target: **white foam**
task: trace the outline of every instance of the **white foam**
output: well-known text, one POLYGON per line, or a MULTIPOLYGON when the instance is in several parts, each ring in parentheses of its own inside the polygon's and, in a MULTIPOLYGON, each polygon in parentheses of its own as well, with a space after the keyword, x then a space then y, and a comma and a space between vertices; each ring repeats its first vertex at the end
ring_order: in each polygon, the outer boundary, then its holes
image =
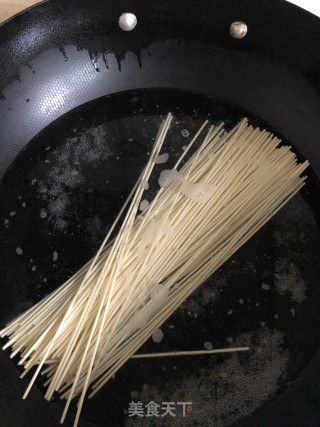
POLYGON ((157 343, 160 343, 162 341, 164 334, 162 330, 158 328, 156 329, 155 329, 152 335, 152 340, 157 343))
POLYGON ((149 207, 150 203, 145 199, 143 200, 142 200, 139 207, 142 212, 145 212, 149 207))
POLYGON ((160 174, 160 176, 158 182, 160 186, 160 187, 164 188, 166 187, 173 182, 177 180, 181 180, 182 177, 179 172, 175 169, 170 169, 172 170, 163 170, 160 174))
POLYGON ((156 284, 152 289, 150 294, 151 298, 151 299, 156 306, 161 306, 165 302, 169 295, 169 289, 165 286, 161 284, 156 284))
POLYGON ((56 262, 58 259, 58 253, 59 252, 55 251, 53 253, 53 262, 56 262))
POLYGON ((300 271, 296 265, 284 257, 280 257, 275 263, 274 268, 274 278, 275 288, 277 292, 281 295, 289 295, 292 300, 296 302, 300 303, 305 300, 306 296, 305 294, 306 290, 306 286, 300 271))
POLYGON ((202 183, 194 183, 196 184, 189 183, 185 181, 182 185, 181 190, 182 193, 189 198, 194 201, 198 203, 205 203, 211 198, 214 193, 216 189, 216 186, 212 184, 202 183))
MULTIPOLYGON (((251 351, 240 353, 233 353, 226 355, 219 361, 214 357, 208 357, 205 364, 197 366, 192 373, 181 370, 179 375, 167 376, 165 391, 160 383, 149 384, 148 390, 139 389, 139 399, 143 402, 153 401, 159 404, 166 399, 166 394, 170 389, 170 401, 175 402, 183 401, 202 402, 198 406, 194 418, 189 418, 190 425, 195 421, 203 425, 207 425, 209 420, 209 425, 220 426, 231 425, 251 414, 274 396, 278 388, 280 378, 285 374, 288 361, 288 351, 283 348, 283 334, 278 331, 270 330, 265 327, 245 334, 238 336, 232 345, 236 347, 249 346, 251 351), (217 386, 217 398, 212 398, 215 382, 217 386)), ((179 427, 186 424, 186 418, 182 417, 182 412, 177 408, 176 417, 170 417, 170 426, 179 427)), ((128 417, 125 422, 126 427, 141 427, 145 425, 145 419, 137 417, 133 419, 128 417)), ((163 425, 163 420, 159 420, 154 426, 163 425)), ((192 416, 192 411, 187 416, 192 416)))
POLYGON ((168 153, 164 153, 159 155, 155 158, 155 163, 158 164, 162 164, 167 162, 169 158, 169 154, 168 153))
POLYGON ((149 188, 149 184, 147 180, 143 179, 141 181, 141 186, 144 190, 148 190, 149 188))
POLYGON ((130 330, 133 332, 141 328, 145 327, 148 321, 148 316, 145 310, 139 310, 135 312, 129 321, 127 327, 128 325, 129 330, 130 330))

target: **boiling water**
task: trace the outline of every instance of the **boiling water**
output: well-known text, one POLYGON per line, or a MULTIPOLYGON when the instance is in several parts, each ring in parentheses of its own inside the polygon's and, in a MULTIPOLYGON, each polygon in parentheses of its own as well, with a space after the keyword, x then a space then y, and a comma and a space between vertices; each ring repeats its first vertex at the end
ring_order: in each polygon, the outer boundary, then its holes
MULTIPOLYGON (((310 175, 306 187, 221 268, 218 272, 192 295, 163 326, 164 339, 158 344, 150 340, 141 348, 142 352, 159 352, 202 349, 209 344, 215 348, 248 345, 250 352, 212 356, 140 360, 129 361, 100 393, 84 407, 83 418, 93 421, 93 425, 163 425, 163 419, 128 417, 126 411, 132 398, 147 403, 153 400, 158 404, 164 401, 192 401, 194 406, 184 419, 180 410, 174 417, 167 416, 168 425, 208 425, 221 426, 239 422, 284 393, 317 349, 320 260, 319 246, 320 234, 315 214, 319 196, 317 186, 310 175)), ((158 188, 157 181, 162 170, 171 168, 206 118, 215 125, 223 121, 228 130, 247 114, 224 102, 198 94, 167 90, 142 90, 99 99, 78 108, 54 122, 30 142, 11 165, 0 185, 0 283, 0 311, 3 324, 45 296, 69 277, 95 253, 147 161, 160 124, 170 110, 175 116, 162 151, 170 156, 166 162, 155 166, 146 197, 150 202, 158 188)), ((253 124, 266 127, 255 118, 248 117, 253 124)), ((17 372, 12 382, 18 382, 18 368, 14 368, 17 372)), ((11 369, 14 363, 3 359, 11 369)))

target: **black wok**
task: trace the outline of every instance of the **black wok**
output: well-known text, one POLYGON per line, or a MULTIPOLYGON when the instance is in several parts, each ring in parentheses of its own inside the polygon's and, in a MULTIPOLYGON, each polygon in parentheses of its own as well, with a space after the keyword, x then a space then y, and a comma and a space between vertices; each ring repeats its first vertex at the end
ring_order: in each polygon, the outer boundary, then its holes
MULTIPOLYGON (((80 424, 84 426, 178 425, 213 426, 318 426, 320 422, 319 286, 320 266, 319 193, 320 157, 320 22, 318 18, 282 0, 214 0, 162 1, 56 0, 44 2, 18 15, 0 26, 0 265, 0 327, 55 288, 93 255, 145 162, 161 119, 170 110, 176 117, 168 148, 172 161, 206 116, 214 123, 224 121, 228 129, 246 115, 255 124, 270 130, 294 147, 299 157, 311 160, 306 188, 293 200, 183 305, 163 327, 165 338, 160 346, 148 341, 142 352, 201 349, 205 340, 217 347, 247 343, 252 350, 246 354, 129 362, 92 401, 86 401, 80 424), (192 401, 192 410, 184 417, 142 418, 128 417, 127 411, 131 400, 163 402, 192 401), (117 22, 122 12, 135 13, 138 24, 132 31, 122 31, 117 22), (229 32, 230 23, 241 20, 247 24, 249 33, 242 39, 234 39, 229 32)), ((44 402, 40 380, 26 402, 19 399, 28 381, 18 379, 19 370, 3 351, 0 355, 0 426, 58 426, 61 401, 44 402)), ((73 423, 71 414, 66 424, 73 423)))

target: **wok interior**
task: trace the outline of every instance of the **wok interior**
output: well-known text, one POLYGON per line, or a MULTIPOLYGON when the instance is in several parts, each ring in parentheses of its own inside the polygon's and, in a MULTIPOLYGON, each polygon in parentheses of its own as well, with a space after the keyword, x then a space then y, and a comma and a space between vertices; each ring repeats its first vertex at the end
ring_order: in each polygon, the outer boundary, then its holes
MULTIPOLYGON (((306 188, 264 227, 181 307, 163 326, 165 338, 161 344, 161 351, 201 349, 207 340, 215 347, 250 345, 250 355, 227 355, 210 358, 157 361, 130 361, 119 373, 115 381, 106 386, 97 397, 85 405, 83 416, 99 424, 102 398, 107 402, 112 392, 113 401, 103 405, 103 417, 115 417, 119 423, 130 398, 130 392, 137 390, 140 400, 164 400, 169 392, 173 400, 189 399, 197 402, 218 423, 233 422, 250 415, 287 388, 316 350, 318 277, 320 266, 318 251, 319 234, 316 204, 319 196, 316 181, 310 175, 306 188), (235 398, 230 400, 231 390, 235 398)), ((171 167, 204 120, 209 119, 214 125, 224 121, 228 130, 248 113, 219 99, 198 93, 162 89, 133 91, 101 98, 77 108, 54 122, 35 137, 17 157, 1 181, 0 196, 4 202, 0 214, 2 218, 0 256, 4 261, 0 270, 2 322, 7 321, 57 287, 94 254, 145 164, 161 120, 170 111, 176 116, 163 150, 170 155, 167 164, 156 166, 148 195, 151 199, 157 190, 157 180, 162 169, 171 167)), ((159 351, 159 344, 148 342, 142 348, 143 352, 159 351)), ((265 123, 249 115, 250 122, 254 125, 269 129, 265 123)))

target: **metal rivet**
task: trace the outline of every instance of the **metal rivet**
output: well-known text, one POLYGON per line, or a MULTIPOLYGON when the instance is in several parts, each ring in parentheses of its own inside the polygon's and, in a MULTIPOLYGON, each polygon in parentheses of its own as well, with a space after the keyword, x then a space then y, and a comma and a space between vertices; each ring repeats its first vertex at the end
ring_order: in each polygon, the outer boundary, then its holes
POLYGON ((121 29, 125 31, 129 31, 133 30, 136 26, 137 24, 137 20, 136 16, 132 13, 123 13, 119 18, 119 25, 121 29))
POLYGON ((244 22, 240 21, 234 21, 230 26, 230 33, 233 38, 237 39, 241 39, 246 36, 248 30, 247 26, 244 22))

